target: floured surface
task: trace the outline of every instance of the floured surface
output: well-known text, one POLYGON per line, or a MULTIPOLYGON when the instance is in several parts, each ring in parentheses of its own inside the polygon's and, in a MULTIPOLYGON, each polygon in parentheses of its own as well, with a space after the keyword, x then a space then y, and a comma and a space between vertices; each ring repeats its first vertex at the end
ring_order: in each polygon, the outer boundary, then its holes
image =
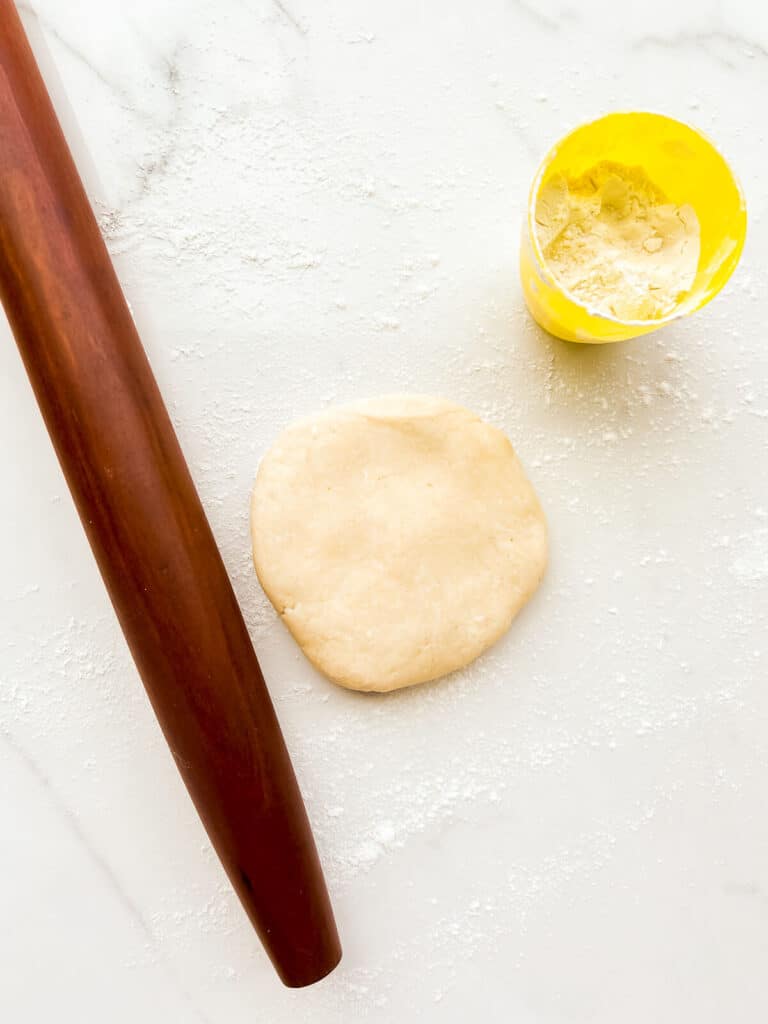
POLYGON ((757 5, 653 4, 616 20, 613 5, 494 2, 477 10, 453 4, 318 5, 283 0, 299 29, 272 3, 45 1, 46 34, 105 189, 95 192, 119 272, 233 578, 295 760, 331 888, 346 950, 341 969, 315 990, 288 993, 279 985, 212 854, 132 668, 7 331, 0 345, 0 457, 4 471, 0 563, 0 808, 5 822, 0 857, 0 1019, 232 1024, 322 1024, 515 1019, 515 1024, 713 1024, 767 1019, 766 960, 768 581, 768 347, 765 342, 768 195, 761 149, 767 39, 757 5), (247 508, 258 459, 287 422, 365 395, 409 391, 446 394, 510 436, 551 520, 552 558, 542 587, 505 639, 451 679, 378 698, 337 689, 309 668, 253 578, 247 508), (751 209, 745 258, 725 292, 699 315, 639 341, 596 349, 552 342, 531 324, 518 288, 517 252, 530 181, 549 144, 590 115, 636 107, 662 110, 704 128, 738 171, 751 209))
POLYGON ((465 666, 500 638, 540 582, 546 565, 546 524, 540 505, 507 438, 466 409, 443 399, 409 395, 368 400, 311 417, 284 430, 260 464, 253 495, 251 524, 255 567, 267 595, 312 663, 336 683, 356 690, 384 692, 436 679, 465 666))

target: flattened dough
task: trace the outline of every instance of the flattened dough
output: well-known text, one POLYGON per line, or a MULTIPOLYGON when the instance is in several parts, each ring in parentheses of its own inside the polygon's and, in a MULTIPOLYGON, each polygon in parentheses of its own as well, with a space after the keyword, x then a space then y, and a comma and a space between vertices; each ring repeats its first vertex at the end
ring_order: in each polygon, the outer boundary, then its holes
POLYGON ((430 680, 466 665, 499 638, 540 583, 547 560, 547 530, 540 504, 506 436, 465 409, 442 399, 422 396, 399 396, 371 400, 321 414, 287 428, 261 462, 252 499, 253 560, 264 591, 311 662, 337 684, 358 690, 387 691, 430 680))

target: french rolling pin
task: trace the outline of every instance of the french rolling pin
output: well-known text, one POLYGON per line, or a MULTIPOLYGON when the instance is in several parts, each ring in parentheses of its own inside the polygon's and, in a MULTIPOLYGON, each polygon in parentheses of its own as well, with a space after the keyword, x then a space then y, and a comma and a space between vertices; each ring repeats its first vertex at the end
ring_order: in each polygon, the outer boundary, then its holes
POLYGON ((41 410, 109 594, 150 699, 182 777, 226 871, 282 980, 292 988, 311 984, 330 972, 342 956, 335 924, 308 820, 279 725, 234 593, 104 243, 13 1, 0 0, 0 295, 41 410))

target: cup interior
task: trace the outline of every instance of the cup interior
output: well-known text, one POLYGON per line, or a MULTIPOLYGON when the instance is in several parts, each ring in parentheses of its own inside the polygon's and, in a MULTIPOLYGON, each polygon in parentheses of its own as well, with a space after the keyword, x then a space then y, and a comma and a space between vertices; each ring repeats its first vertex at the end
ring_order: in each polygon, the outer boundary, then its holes
MULTIPOLYGON (((721 289, 735 268, 743 247, 746 230, 746 207, 739 184, 724 158, 707 138, 690 126, 660 114, 639 112, 611 114, 577 128, 553 148, 543 162, 533 183, 530 206, 533 211, 541 190, 554 175, 577 177, 602 160, 614 161, 629 166, 642 166, 653 182, 677 205, 688 203, 695 209, 700 225, 700 255, 697 273, 691 288, 668 319, 701 307, 721 289)), ((531 217, 538 260, 545 262, 535 237, 535 218, 531 217)))

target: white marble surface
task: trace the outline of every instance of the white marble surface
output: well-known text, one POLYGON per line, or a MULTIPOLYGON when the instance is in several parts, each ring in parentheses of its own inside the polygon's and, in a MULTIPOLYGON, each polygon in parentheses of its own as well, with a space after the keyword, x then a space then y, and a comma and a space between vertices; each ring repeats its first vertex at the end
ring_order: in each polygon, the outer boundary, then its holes
POLYGON ((518 1024, 717 1024, 768 1020, 768 695, 766 685, 768 586, 768 348, 766 344, 768 12, 758 0, 615 3, 524 0, 312 4, 305 0, 36 0, 38 50, 248 619, 305 791, 345 943, 345 962, 327 982, 299 993, 281 989, 228 887, 165 748, 110 610, 6 326, 0 327, 0 609, 0 1020, 178 1024, 511 1020, 518 1024), (265 602, 250 568, 246 502, 259 455, 286 421, 332 402, 405 389, 442 393, 474 408, 509 432, 541 494, 551 522, 552 566, 543 588, 504 641, 467 671, 439 684, 375 700, 340 691, 311 671, 265 602), (516 276, 517 242, 528 182, 546 147, 572 125, 609 109, 658 108, 702 126, 730 156, 745 186, 752 222, 743 261, 728 289, 700 316, 644 340, 602 349, 574 348, 546 338, 526 317, 516 276))

